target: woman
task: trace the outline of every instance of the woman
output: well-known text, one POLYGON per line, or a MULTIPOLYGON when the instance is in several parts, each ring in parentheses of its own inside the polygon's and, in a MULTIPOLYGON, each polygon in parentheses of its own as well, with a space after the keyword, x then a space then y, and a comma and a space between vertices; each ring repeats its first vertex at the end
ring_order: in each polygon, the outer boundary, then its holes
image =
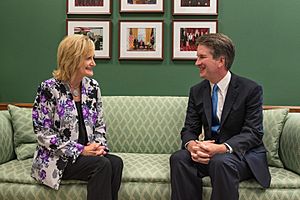
POLYGON ((87 199, 109 200, 118 198, 118 191, 120 186, 123 166, 122 159, 114 155, 109 154, 105 135, 106 131, 102 115, 102 106, 100 89, 96 80, 87 77, 93 76, 93 69, 96 65, 93 58, 94 54, 94 44, 87 36, 81 35, 72 35, 64 38, 61 42, 58 48, 57 59, 58 67, 53 73, 54 77, 41 83, 35 100, 32 113, 34 130, 37 135, 38 142, 38 146, 34 156, 31 174, 38 181, 50 187, 58 190, 61 180, 75 179, 87 181, 87 199))

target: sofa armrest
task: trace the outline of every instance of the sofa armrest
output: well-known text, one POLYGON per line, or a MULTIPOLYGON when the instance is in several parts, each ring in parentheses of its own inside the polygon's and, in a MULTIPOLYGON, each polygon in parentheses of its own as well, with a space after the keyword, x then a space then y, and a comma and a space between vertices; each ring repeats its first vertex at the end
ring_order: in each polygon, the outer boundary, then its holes
POLYGON ((300 174, 300 121, 300 113, 289 113, 287 117, 287 119, 283 128, 282 134, 280 140, 279 154, 282 161, 285 167, 286 168, 290 170, 299 174, 300 174))
POLYGON ((15 158, 13 140, 13 128, 12 128, 10 115, 8 111, 2 110, 4 111, 0 111, 0 164, 4 163, 11 160, 15 158))

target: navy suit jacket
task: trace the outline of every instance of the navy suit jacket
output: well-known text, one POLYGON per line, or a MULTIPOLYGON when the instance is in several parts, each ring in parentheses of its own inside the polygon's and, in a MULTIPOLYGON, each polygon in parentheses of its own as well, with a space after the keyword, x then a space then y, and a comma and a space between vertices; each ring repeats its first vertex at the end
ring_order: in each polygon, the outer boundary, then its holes
POLYGON ((228 88, 221 117, 221 123, 218 135, 213 137, 211 133, 212 113, 211 92, 211 88, 208 80, 205 80, 191 88, 190 93, 186 117, 184 126, 181 132, 182 146, 184 146, 188 141, 198 139, 199 135, 202 131, 202 127, 204 130, 205 140, 215 139, 218 144, 226 143, 232 147, 234 153, 240 158, 245 158, 254 176, 261 185, 266 188, 269 187, 271 179, 266 158, 266 150, 262 142, 263 132, 263 123, 262 106, 263 102, 262 95, 262 87, 253 81, 236 75, 232 73, 231 79, 228 88))

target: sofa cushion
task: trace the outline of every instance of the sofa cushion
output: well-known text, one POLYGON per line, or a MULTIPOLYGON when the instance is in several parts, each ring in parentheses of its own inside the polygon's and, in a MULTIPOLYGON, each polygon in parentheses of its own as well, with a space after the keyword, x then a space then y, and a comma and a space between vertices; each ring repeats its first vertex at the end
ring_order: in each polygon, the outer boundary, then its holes
MULTIPOLYGON (((170 180, 169 163, 168 159, 170 155, 164 154, 142 154, 120 153, 114 153, 123 159, 124 163, 124 167, 122 183, 119 194, 121 199, 140 199, 141 196, 146 197, 142 199, 170 199, 169 194, 170 190, 170 180), (145 175, 141 176, 144 169, 145 175), (134 170, 139 170, 134 174, 134 170)), ((0 187, 5 188, 0 190, 0 199, 7 199, 18 200, 25 196, 29 199, 56 199, 60 200, 74 198, 75 195, 77 199, 85 199, 86 195, 86 183, 82 181, 77 181, 73 180, 67 181, 62 181, 60 189, 57 191, 45 186, 41 187, 30 175, 32 158, 20 161, 14 160, 0 165, 0 187), (1 198, 1 193, 3 197, 12 197, 10 198, 1 198)), ((283 168, 270 167, 270 171, 272 178, 270 189, 265 190, 253 179, 241 182, 239 187, 240 195, 240 199, 264 199, 280 200, 285 199, 294 200, 298 200, 300 196, 299 188, 300 186, 300 176, 283 168)), ((203 180, 204 193, 205 199, 210 199, 211 190, 209 177, 205 177, 203 180)))
POLYGON ((264 110, 263 113, 263 118, 264 134, 263 141, 267 150, 267 157, 268 163, 270 166, 279 167, 283 167, 283 164, 279 156, 279 142, 280 138, 283 128, 284 123, 285 123, 288 112, 288 109, 274 109, 272 110, 264 110))
POLYGON ((125 182, 152 182, 169 183, 170 180, 169 175, 169 162, 170 154, 151 154, 131 153, 116 153, 116 155, 120 156, 123 160, 124 165, 122 181, 125 182))
POLYGON ((300 175, 300 113, 289 113, 285 124, 282 133, 280 140, 280 150, 279 154, 284 164, 284 167, 297 173, 300 175))
POLYGON ((22 108, 12 105, 8 105, 8 109, 10 113, 12 121, 12 125, 14 130, 14 140, 15 152, 18 160, 21 160, 33 157, 34 152, 37 145, 37 140, 33 130, 32 117, 32 109, 30 108, 22 108))
POLYGON ((0 164, 4 163, 14 158, 15 158, 13 140, 13 129, 11 123, 11 117, 8 111, 6 110, 2 110, 4 111, 0 111, 0 139, 1 143, 0 148, 0 164))
MULTIPOLYGON (((122 181, 122 184, 127 182, 138 183, 170 183, 170 178, 169 159, 170 155, 166 154, 146 154, 124 153, 114 153, 123 159, 124 165, 122 181)), ((32 158, 20 161, 14 160, 0 165, 0 183, 4 183, 37 184, 37 183, 30 175, 31 168, 32 164, 32 158)), ((283 168, 270 167, 270 172, 272 177, 271 186, 269 186, 273 189, 290 189, 295 188, 295 189, 300 187, 300 176, 297 174, 287 170, 283 168)), ((263 188, 253 179, 240 182, 240 188, 263 188)), ((63 180, 60 185, 79 184, 87 184, 84 181, 70 180, 67 181, 63 180)), ((203 186, 205 187, 210 186, 210 180, 208 176, 203 179, 203 186)))
POLYGON ((115 152, 147 153, 170 153, 174 152, 180 148, 180 132, 184 123, 185 116, 188 98, 184 97, 157 97, 149 96, 145 97, 137 96, 133 97, 127 96, 103 96, 104 120, 107 126, 107 131, 108 143, 111 150, 115 152))

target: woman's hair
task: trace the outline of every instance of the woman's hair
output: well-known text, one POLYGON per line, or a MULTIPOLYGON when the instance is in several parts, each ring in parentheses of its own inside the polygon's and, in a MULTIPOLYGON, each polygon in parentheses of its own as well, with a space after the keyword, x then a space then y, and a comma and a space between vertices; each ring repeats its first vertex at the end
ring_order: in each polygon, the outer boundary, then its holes
POLYGON ((57 56, 57 69, 53 71, 53 75, 56 79, 64 81, 68 81, 70 80, 72 75, 75 74, 84 58, 85 57, 89 54, 94 51, 95 47, 94 48, 94 43, 90 40, 88 36, 75 34, 76 35, 70 35, 65 37, 60 43, 58 47, 57 56))
POLYGON ((224 56, 225 58, 225 68, 226 66, 229 71, 234 60, 235 54, 235 47, 231 39, 227 36, 221 33, 213 33, 209 34, 206 34, 199 37, 196 42, 197 45, 203 45, 211 49, 212 51, 213 58, 216 59, 220 57, 220 56, 224 56))

